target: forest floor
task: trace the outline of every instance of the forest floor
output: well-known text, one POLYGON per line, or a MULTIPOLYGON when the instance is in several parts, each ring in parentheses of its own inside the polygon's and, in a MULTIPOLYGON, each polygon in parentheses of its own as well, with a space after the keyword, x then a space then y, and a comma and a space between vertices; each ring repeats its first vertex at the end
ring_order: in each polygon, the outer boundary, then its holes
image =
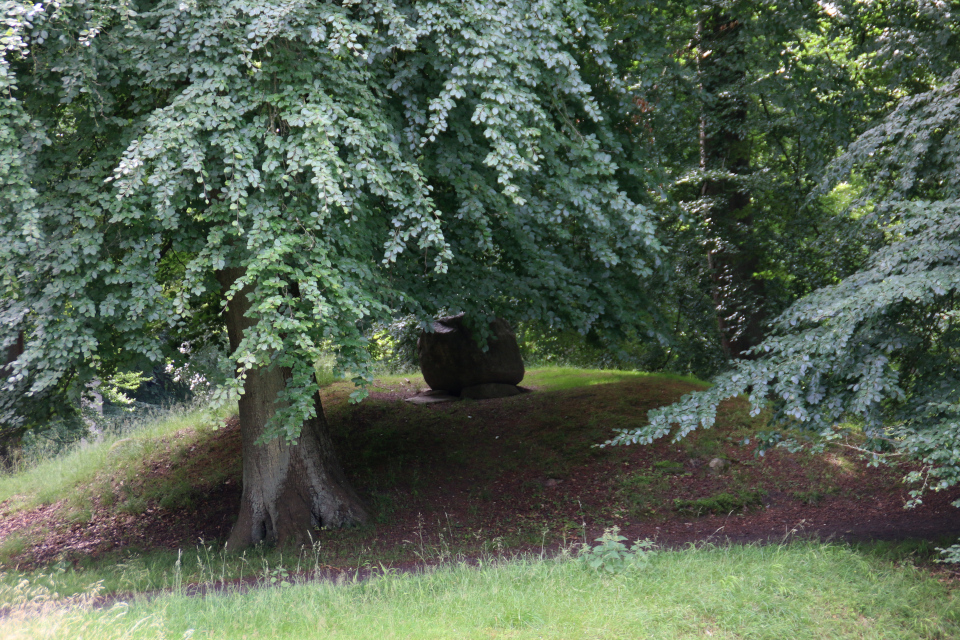
MULTIPOLYGON (((959 491, 928 494, 920 507, 904 509, 911 487, 901 482, 909 467, 872 466, 846 441, 830 442, 822 452, 773 450, 757 456, 755 432, 764 427, 763 418, 751 418, 746 403, 732 400, 722 407, 717 424, 678 443, 664 440, 649 446, 596 448, 617 430, 644 424, 648 410, 671 402, 703 385, 692 379, 627 373, 549 369, 530 371, 523 385, 532 392, 509 398, 417 406, 403 401, 424 387, 421 377, 397 376, 378 381, 369 398, 358 405, 348 403, 349 385, 336 383, 325 392, 324 404, 346 472, 372 512, 372 523, 355 529, 316 532, 318 560, 324 567, 401 566, 492 552, 522 552, 590 542, 614 525, 629 539, 650 539, 664 548, 696 543, 780 541, 792 537, 850 541, 924 539, 942 545, 952 543, 960 529, 960 510, 949 504, 960 497, 959 491), (727 461, 724 469, 710 468, 714 459, 727 461)), ((240 437, 235 418, 219 429, 207 424, 154 437, 154 447, 135 451, 137 436, 112 443, 100 471, 73 486, 69 494, 39 505, 15 497, 0 503, 0 570, 30 570, 103 561, 118 562, 137 555, 222 543, 229 532, 240 497, 240 437)))

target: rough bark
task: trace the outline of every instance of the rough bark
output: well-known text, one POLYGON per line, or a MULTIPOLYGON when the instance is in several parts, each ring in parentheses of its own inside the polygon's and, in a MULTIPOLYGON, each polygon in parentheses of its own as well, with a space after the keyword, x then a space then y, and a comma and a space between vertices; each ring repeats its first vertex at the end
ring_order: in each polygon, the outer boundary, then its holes
MULTIPOLYGON (((309 544, 311 533, 319 528, 341 527, 364 522, 368 518, 363 505, 347 481, 337 458, 319 397, 315 397, 316 417, 304 422, 299 439, 291 445, 279 438, 257 445, 267 422, 277 409, 276 400, 291 375, 288 369, 276 366, 248 371, 239 403, 239 418, 242 442, 243 468, 243 486, 239 515, 227 543, 227 549, 236 550, 261 542, 284 544, 309 544)), ((236 295, 227 305, 226 320, 231 349, 236 350, 246 330, 257 322, 245 315, 249 307, 246 289, 236 295)), ((227 269, 217 275, 224 291, 243 273, 238 269, 227 269)))
MULTIPOLYGON (((734 179, 714 176, 704 180, 701 195, 713 201, 706 214, 711 236, 707 256, 707 263, 712 283, 712 293, 723 351, 728 358, 744 357, 747 350, 762 341, 764 317, 763 306, 765 284, 756 275, 760 265, 760 257, 752 241, 755 231, 751 207, 751 194, 734 179)), ((750 173, 751 152, 748 131, 748 105, 743 93, 747 62, 740 21, 717 8, 707 8, 698 26, 698 72, 705 97, 700 124, 700 164, 704 171, 726 172, 735 176, 750 173)))

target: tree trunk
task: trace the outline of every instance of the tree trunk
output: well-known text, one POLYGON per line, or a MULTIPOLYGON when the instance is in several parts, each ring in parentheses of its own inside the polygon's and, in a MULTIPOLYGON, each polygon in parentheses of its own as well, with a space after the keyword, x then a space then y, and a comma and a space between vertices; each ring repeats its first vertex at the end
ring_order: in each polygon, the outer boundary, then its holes
POLYGON ((0 378, 7 378, 11 373, 11 369, 10 365, 19 358, 25 352, 24 332, 20 331, 15 342, 8 347, 5 356, 3 365, 0 368, 0 378))
MULTIPOLYGON (((0 422, 0 469, 6 469, 10 467, 11 452, 20 445, 24 429, 23 424, 7 424, 0 422)), ((20 330, 16 341, 7 348, 2 366, 0 366, 0 385, 6 384, 7 378, 12 374, 12 364, 25 352, 24 333, 20 330)))
MULTIPOLYGON (((340 527, 364 522, 368 518, 365 509, 346 479, 336 456, 319 396, 315 397, 316 417, 305 422, 296 443, 288 444, 279 437, 261 445, 255 444, 277 407, 276 400, 290 376, 290 369, 274 366, 248 371, 239 403, 239 418, 242 442, 243 468, 243 486, 239 515, 227 543, 227 549, 236 550, 261 542, 298 545, 310 542, 311 532, 322 527, 340 527)), ((249 289, 244 289, 229 302, 225 315, 231 350, 236 351, 246 329, 255 325, 256 321, 246 316, 249 289)), ((225 292, 243 272, 239 269, 227 269, 217 275, 225 292)))
MULTIPOLYGON (((707 262, 723 351, 728 358, 745 357, 743 353, 763 340, 763 315, 764 283, 756 274, 760 266, 760 256, 753 240, 754 229, 750 193, 734 179, 714 176, 704 180, 701 195, 713 201, 706 213, 710 237, 707 262)), ((716 7, 706 8, 698 27, 698 73, 705 98, 701 114, 700 133, 700 162, 702 170, 744 175, 750 172, 751 149, 748 134, 747 102, 743 94, 747 62, 740 21, 716 7)))

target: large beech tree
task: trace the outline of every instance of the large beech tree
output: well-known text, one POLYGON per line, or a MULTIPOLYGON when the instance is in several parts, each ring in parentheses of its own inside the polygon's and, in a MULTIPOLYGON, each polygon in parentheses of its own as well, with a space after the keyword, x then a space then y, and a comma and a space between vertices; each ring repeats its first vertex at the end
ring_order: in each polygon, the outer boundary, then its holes
POLYGON ((587 62, 608 96, 621 90, 602 33, 581 1, 304 0, 68 0, 47 5, 5 0, 0 70, 0 306, 6 348, 23 335, 23 350, 9 368, 6 389, 51 399, 119 369, 146 370, 174 354, 178 337, 217 322, 228 330, 234 379, 222 396, 240 396, 245 491, 230 545, 234 549, 263 540, 301 541, 312 528, 359 523, 366 515, 334 456, 312 367, 323 350, 335 350, 339 369, 361 384, 369 379, 363 330, 371 322, 400 311, 426 319, 442 311, 465 311, 479 321, 494 314, 585 331, 629 330, 645 324, 644 280, 660 262, 652 217, 642 205, 644 177, 617 138, 595 92, 578 71, 587 62))

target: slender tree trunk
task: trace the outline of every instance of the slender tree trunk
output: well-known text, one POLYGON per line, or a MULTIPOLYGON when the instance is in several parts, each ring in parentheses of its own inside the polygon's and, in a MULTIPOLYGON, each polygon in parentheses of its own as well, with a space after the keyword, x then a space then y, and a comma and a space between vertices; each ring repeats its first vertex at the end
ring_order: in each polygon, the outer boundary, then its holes
POLYGON ((10 365, 20 357, 24 353, 25 349, 24 335, 23 331, 20 331, 16 341, 8 347, 5 356, 3 365, 0 369, 0 377, 6 378, 10 373, 10 365))
MULTIPOLYGON (((0 469, 9 467, 11 452, 19 446, 24 429, 22 425, 12 425, 0 423, 0 469)), ((24 333, 20 330, 16 341, 7 348, 0 371, 0 385, 4 384, 12 372, 11 364, 25 352, 24 333)))
MULTIPOLYGON (((752 241, 755 233, 750 194, 735 178, 713 176, 704 180, 701 195, 713 201, 706 214, 711 236, 707 260, 722 347, 726 356, 732 358, 744 357, 744 352, 762 340, 764 316, 763 310, 764 284, 756 275, 760 264, 759 252, 752 241)), ((706 8, 698 27, 698 72, 705 97, 700 126, 700 164, 704 171, 724 172, 735 176, 749 174, 751 153, 748 135, 748 110, 743 91, 747 62, 740 21, 716 7, 706 8)))
MULTIPOLYGON (((319 396, 315 397, 316 417, 305 422, 298 440, 293 445, 276 438, 262 445, 254 444, 264 432, 265 424, 277 409, 276 400, 290 376, 290 370, 277 366, 248 371, 239 405, 243 463, 243 486, 239 516, 227 543, 228 550, 238 550, 261 541, 282 544, 309 544, 311 532, 322 527, 340 527, 364 522, 368 518, 365 509, 346 479, 336 456, 319 396)), ((244 315, 249 308, 248 290, 236 294, 227 306, 226 319, 231 349, 236 351, 245 330, 257 322, 244 315)), ((241 269, 228 269, 217 274, 224 292, 242 273, 241 269)))

